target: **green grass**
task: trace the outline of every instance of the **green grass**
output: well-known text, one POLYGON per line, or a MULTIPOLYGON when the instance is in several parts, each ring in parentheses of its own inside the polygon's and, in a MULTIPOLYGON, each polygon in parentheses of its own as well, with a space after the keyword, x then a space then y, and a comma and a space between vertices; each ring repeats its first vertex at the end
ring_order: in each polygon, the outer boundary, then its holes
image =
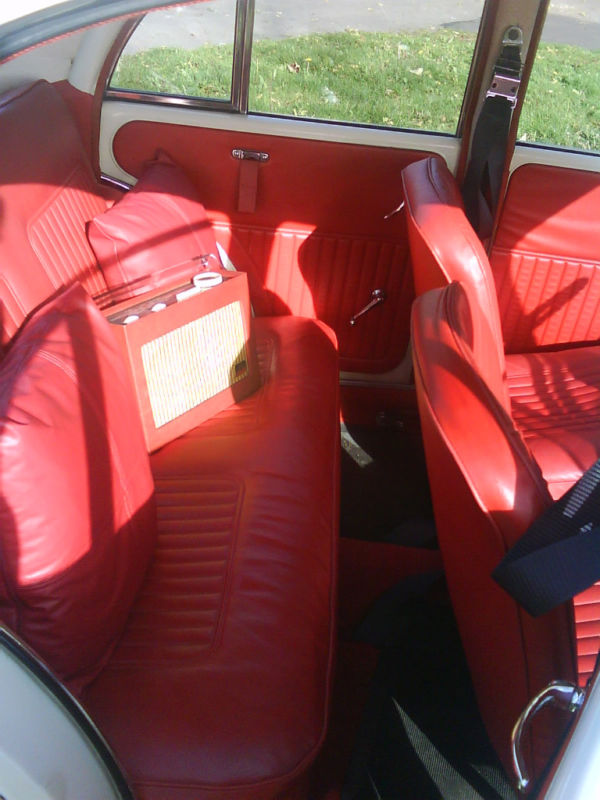
POLYGON ((111 80, 111 86, 130 89, 196 97, 207 97, 223 99, 229 99, 231 82, 232 46, 206 46, 195 50, 167 47, 155 48, 130 55, 123 55, 119 61, 111 80))
MULTIPOLYGON (((316 35, 279 40, 257 40, 253 45, 250 92, 250 110, 295 116, 354 121, 373 124, 455 132, 474 42, 472 35, 449 31, 429 32, 414 34, 368 34, 350 30, 343 33, 316 35)), ((206 46, 194 51, 172 48, 158 48, 121 58, 112 80, 112 86, 202 97, 229 98, 232 48, 228 46, 206 46)))
POLYGON ((316 35, 281 41, 260 41, 254 44, 251 78, 250 106, 253 110, 329 119, 349 120, 373 124, 455 132, 474 42, 471 35, 448 31, 414 34, 368 34, 351 31, 340 34, 316 35))
POLYGON ((538 50, 519 124, 519 138, 524 141, 554 144, 576 149, 600 151, 600 52, 566 45, 542 44, 538 50))
MULTIPOLYGON (((455 133, 474 44, 474 35, 444 29, 402 34, 364 33, 352 30, 334 34, 319 34, 280 40, 258 40, 253 43, 249 107, 253 111, 455 133)), ((520 124, 519 137, 526 141, 555 144, 567 147, 600 150, 600 81, 600 53, 569 46, 541 45, 520 124)), ((174 48, 157 48, 121 58, 112 80, 112 86, 180 95, 228 99, 230 94, 232 46, 206 46, 193 51, 174 48)))

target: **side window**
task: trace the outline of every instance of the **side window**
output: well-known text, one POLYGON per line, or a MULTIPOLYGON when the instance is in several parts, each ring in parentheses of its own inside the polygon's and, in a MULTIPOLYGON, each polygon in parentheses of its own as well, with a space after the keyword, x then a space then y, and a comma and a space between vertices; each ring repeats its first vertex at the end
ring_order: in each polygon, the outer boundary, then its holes
POLYGON ((219 0, 218 9, 211 3, 204 2, 188 6, 180 6, 147 14, 132 34, 119 59, 110 81, 109 89, 121 89, 137 92, 151 92, 169 96, 232 102, 233 47, 236 15, 236 0, 219 0))
POLYGON ((455 134, 485 0, 440 0, 415 4, 413 0, 379 0, 372 3, 343 0, 211 0, 149 13, 132 34, 118 61, 108 88, 111 95, 138 93, 152 93, 155 100, 269 114, 455 134), (252 5, 255 11, 252 38, 243 26, 252 23, 252 5))
POLYGON ((600 28, 600 3, 586 3, 585 12, 576 10, 580 5, 551 2, 533 67, 519 123, 518 140, 522 142, 543 144, 574 149, 600 152, 600 39, 598 35, 600 28))
POLYGON ((248 111, 376 125, 428 130, 455 134, 483 7, 483 0, 417 3, 402 0, 362 3, 334 0, 316 3, 293 0, 256 0, 248 111))

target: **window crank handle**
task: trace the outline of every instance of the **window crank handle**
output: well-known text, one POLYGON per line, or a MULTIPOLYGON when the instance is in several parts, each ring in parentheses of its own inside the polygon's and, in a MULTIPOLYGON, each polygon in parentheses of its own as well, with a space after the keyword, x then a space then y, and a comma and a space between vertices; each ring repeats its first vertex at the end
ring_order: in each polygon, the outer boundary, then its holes
POLYGON ((374 289, 371 294, 371 299, 368 304, 350 319, 349 324, 353 327, 359 318, 376 306, 384 302, 387 297, 385 290, 381 289, 374 289))

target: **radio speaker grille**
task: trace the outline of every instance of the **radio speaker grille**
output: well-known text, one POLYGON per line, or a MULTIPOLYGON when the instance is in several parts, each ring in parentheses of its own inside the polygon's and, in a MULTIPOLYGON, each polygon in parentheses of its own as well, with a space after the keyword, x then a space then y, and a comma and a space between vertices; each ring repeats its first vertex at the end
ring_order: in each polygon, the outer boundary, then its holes
POLYGON ((242 312, 240 303, 236 301, 192 321, 142 345, 141 355, 155 427, 159 428, 248 376, 249 370, 242 312))

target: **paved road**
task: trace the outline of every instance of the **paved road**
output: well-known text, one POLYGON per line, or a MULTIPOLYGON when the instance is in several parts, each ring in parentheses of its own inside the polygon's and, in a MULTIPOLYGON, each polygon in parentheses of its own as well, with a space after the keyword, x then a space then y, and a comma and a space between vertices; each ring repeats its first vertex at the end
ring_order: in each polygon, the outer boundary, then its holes
MULTIPOLYGON (((255 38, 281 38, 316 32, 333 32, 351 28, 372 32, 385 31, 412 30, 441 25, 455 29, 476 31, 483 6, 482 0, 379 0, 256 0, 255 38)), ((143 23, 128 50, 165 45, 182 46, 192 49, 206 42, 224 43, 232 41, 235 12, 235 0, 211 0, 193 7, 173 9, 155 13, 143 23)), ((554 2, 547 20, 544 38, 549 41, 585 46, 590 49, 600 49, 600 0, 573 0, 573 2, 554 2)))

